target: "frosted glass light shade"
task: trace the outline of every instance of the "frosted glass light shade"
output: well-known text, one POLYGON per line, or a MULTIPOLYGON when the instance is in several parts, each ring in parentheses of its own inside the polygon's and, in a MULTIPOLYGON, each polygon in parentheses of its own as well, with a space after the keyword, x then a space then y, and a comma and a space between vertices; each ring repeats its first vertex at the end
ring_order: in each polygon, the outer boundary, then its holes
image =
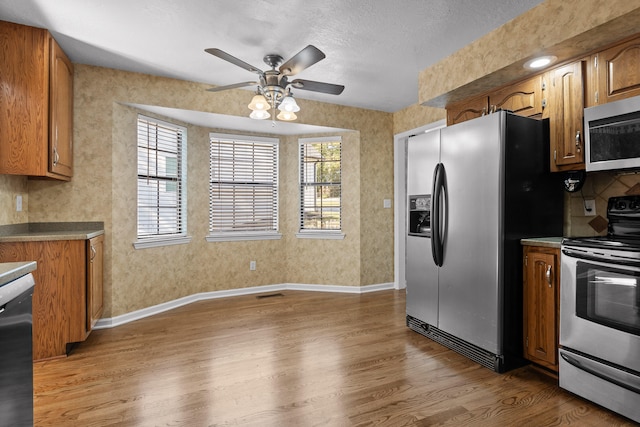
POLYGON ((292 96, 288 96, 283 99, 278 107, 280 111, 290 112, 292 113, 300 111, 300 107, 297 104, 295 100, 292 96))
POLYGON ((261 120, 266 119, 270 117, 270 115, 267 111, 263 110, 256 110, 252 111, 249 117, 253 119, 261 120))
POLYGON ((287 111, 282 111, 278 114, 277 118, 280 120, 285 121, 292 121, 297 119, 297 117, 295 114, 295 113, 287 111))
POLYGON ((249 108, 254 111, 266 111, 270 109, 270 105, 266 99, 263 95, 257 94, 252 99, 248 107, 249 108))

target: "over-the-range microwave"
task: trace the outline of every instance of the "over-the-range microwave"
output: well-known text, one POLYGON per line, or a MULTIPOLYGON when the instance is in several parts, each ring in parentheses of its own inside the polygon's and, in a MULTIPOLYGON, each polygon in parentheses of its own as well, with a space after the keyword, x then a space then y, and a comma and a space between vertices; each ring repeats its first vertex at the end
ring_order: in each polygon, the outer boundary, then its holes
POLYGON ((616 170, 621 169, 640 169, 640 96, 621 100, 584 109, 585 148, 586 171, 616 170))

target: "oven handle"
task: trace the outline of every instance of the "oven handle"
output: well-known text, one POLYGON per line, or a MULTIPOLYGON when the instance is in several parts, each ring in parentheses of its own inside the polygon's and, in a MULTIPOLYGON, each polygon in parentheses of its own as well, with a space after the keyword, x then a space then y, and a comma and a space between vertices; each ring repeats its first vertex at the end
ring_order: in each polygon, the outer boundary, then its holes
POLYGON ((592 254, 587 254, 583 252, 575 251, 566 248, 561 250, 563 254, 574 258, 599 262, 615 264, 632 267, 640 268, 640 261, 634 261, 626 258, 622 259, 617 258, 600 256, 592 254))
POLYGON ((631 384, 632 379, 629 377, 632 375, 615 368, 610 368, 606 365, 602 365, 607 372, 603 372, 603 369, 592 363, 589 359, 568 354, 564 351, 560 351, 560 356, 567 362, 578 369, 582 370, 599 378, 624 388, 630 391, 640 394, 640 384, 631 384), (628 378, 622 378, 623 374, 628 378))

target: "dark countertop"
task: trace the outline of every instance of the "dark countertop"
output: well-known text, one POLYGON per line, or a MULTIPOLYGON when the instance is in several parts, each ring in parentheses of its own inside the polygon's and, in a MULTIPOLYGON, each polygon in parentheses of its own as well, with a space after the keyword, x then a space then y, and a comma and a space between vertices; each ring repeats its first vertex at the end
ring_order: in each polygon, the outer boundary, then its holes
POLYGON ((35 261, 30 261, 28 262, 14 262, 0 263, 0 286, 12 281, 31 272, 35 270, 37 265, 35 261))
POLYGON ((87 240, 97 236, 104 234, 104 222, 53 222, 51 223, 29 223, 5 225, 0 226, 0 243, 5 242, 51 241, 58 240, 87 240))
POLYGON ((561 248, 561 242, 564 237, 539 237, 535 238, 531 238, 521 239, 521 244, 528 246, 537 246, 557 248, 561 248))

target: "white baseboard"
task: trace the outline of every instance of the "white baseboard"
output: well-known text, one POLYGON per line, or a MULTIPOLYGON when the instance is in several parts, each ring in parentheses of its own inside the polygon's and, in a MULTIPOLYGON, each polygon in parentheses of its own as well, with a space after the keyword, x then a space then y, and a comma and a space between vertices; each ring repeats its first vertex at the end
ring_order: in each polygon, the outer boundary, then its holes
POLYGON ((122 325, 137 320, 165 312, 197 301, 238 296, 283 291, 288 290, 360 294, 385 290, 395 289, 394 283, 385 283, 360 287, 352 286, 322 285, 304 284, 286 284, 270 285, 200 293, 191 295, 167 302, 156 305, 115 317, 99 319, 93 329, 106 329, 122 325))

